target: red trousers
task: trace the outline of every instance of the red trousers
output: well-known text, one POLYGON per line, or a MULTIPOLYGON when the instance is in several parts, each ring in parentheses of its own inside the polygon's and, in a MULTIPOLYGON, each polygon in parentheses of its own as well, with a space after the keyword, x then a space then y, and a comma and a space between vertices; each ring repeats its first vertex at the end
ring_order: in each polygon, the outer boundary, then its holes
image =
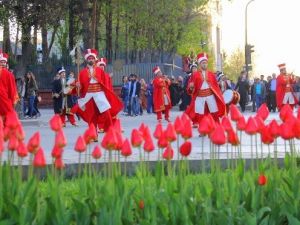
POLYGON ((97 114, 97 124, 93 124, 96 126, 94 127, 97 127, 102 130, 107 131, 109 127, 113 124, 113 120, 112 118, 109 110, 108 110, 104 112, 99 114, 98 116, 97 114))
MULTIPOLYGON (((165 111, 164 109, 165 119, 168 120, 169 118, 170 107, 168 106, 166 106, 165 111)), ((163 111, 160 111, 156 112, 157 116, 157 120, 161 120, 162 118, 162 113, 163 111)))
POLYGON ((61 115, 60 113, 60 117, 63 124, 67 123, 66 122, 65 118, 67 115, 69 122, 73 125, 77 124, 76 123, 75 118, 73 114, 66 114, 65 111, 65 109, 61 115))

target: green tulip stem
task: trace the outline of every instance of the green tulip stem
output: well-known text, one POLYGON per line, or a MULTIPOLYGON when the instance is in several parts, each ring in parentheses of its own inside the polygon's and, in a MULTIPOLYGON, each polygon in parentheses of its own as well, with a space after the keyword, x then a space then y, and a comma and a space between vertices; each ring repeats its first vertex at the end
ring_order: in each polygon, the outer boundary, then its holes
POLYGON ((78 176, 80 176, 81 172, 81 153, 79 153, 78 166, 78 176))
POLYGON ((253 156, 253 135, 250 135, 251 150, 251 169, 253 173, 254 169, 254 164, 253 159, 254 161, 253 156))
POLYGON ((202 166, 202 173, 205 172, 206 172, 205 169, 204 152, 204 136, 202 136, 201 139, 201 145, 202 155, 201 153, 202 158, 201 162, 202 166))

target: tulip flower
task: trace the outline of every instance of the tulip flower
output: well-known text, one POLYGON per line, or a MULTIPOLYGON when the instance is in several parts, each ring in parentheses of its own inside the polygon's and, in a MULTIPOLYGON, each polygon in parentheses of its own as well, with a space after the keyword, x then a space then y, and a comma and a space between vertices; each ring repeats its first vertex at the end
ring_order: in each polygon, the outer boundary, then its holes
POLYGON ((245 130, 246 126, 246 121, 244 116, 242 116, 238 119, 237 124, 237 129, 241 131, 245 130))
POLYGON ((184 127, 184 124, 188 121, 192 122, 191 121, 189 117, 186 113, 182 113, 181 118, 181 120, 184 127))
POLYGON ((279 116, 282 121, 286 121, 288 119, 292 116, 293 116, 293 112, 291 106, 289 104, 285 104, 280 110, 279 116))
POLYGON ((44 167, 46 166, 46 162, 44 154, 44 150, 40 147, 36 153, 33 160, 33 166, 36 167, 44 167))
POLYGON ((67 141, 64 133, 62 129, 60 130, 56 133, 55 140, 55 145, 61 148, 65 147, 67 145, 67 141))
POLYGON ((57 158, 56 158, 54 162, 55 168, 58 170, 64 169, 65 165, 61 157, 57 158))
POLYGON ((145 141, 150 138, 152 139, 150 128, 147 126, 145 126, 143 134, 143 138, 145 141))
POLYGON ((101 145, 104 148, 108 150, 112 150, 116 149, 116 148, 118 145, 118 140, 116 136, 115 131, 113 127, 109 127, 108 131, 105 134, 102 140, 101 145))
POLYGON ((80 153, 85 152, 87 147, 86 144, 86 143, 83 137, 81 136, 80 135, 77 139, 74 149, 76 149, 74 150, 80 153))
POLYGON ((62 129, 62 127, 63 125, 60 117, 59 114, 56 114, 50 119, 49 123, 50 127, 53 131, 57 132, 62 129))
POLYGON ((294 132, 295 138, 300 139, 300 120, 298 117, 295 121, 294 126, 294 132))
POLYGON ((256 121, 253 117, 250 116, 248 120, 245 128, 245 132, 248 134, 253 135, 257 133, 258 129, 258 127, 256 121))
POLYGON ((261 174, 262 175, 259 175, 258 179, 258 183, 260 186, 264 186, 267 182, 267 177, 265 175, 261 174))
POLYGON ((19 144, 17 150, 17 155, 21 158, 23 158, 27 156, 28 155, 28 151, 26 146, 24 142, 19 142, 19 144))
POLYGON ((163 132, 160 137, 159 136, 158 143, 157 144, 159 148, 164 148, 168 146, 168 142, 166 136, 165 137, 165 132, 163 132))
POLYGON ((98 158, 99 160, 102 156, 102 153, 100 147, 97 145, 96 145, 93 150, 92 153, 92 157, 97 160, 98 158))
POLYGON ((274 139, 274 138, 271 133, 270 131, 270 127, 268 126, 264 126, 261 130, 260 135, 261 133, 261 140, 264 144, 268 144, 268 145, 272 143, 273 143, 274 139))
POLYGON ((114 128, 116 132, 118 132, 122 133, 123 129, 122 128, 120 119, 116 119, 114 123, 114 128))
POLYGON ((85 130, 84 136, 85 142, 88 144, 90 144, 92 141, 97 140, 98 137, 97 134, 95 126, 93 123, 91 123, 86 131, 85 130))
POLYGON ((160 123, 159 122, 156 126, 156 128, 153 135, 156 139, 159 139, 161 136, 163 132, 162 124, 160 123))
POLYGON ((25 133, 23 128, 21 124, 19 124, 16 129, 16 136, 19 141, 23 141, 25 138, 25 133))
POLYGON ((240 144, 240 141, 236 132, 232 129, 230 130, 229 130, 227 135, 228 141, 231 145, 236 146, 240 144))
POLYGON ((145 206, 144 201, 142 200, 140 200, 138 205, 139 207, 139 209, 143 210, 145 206))
POLYGON ((216 124, 216 126, 215 130, 211 133, 210 138, 213 143, 217 145, 222 145, 226 143, 226 140, 225 131, 221 124, 216 124))
POLYGON ((257 115, 260 116, 263 121, 265 121, 269 114, 269 110, 266 104, 267 103, 263 103, 258 109, 257 111, 257 115))
POLYGON ((128 139, 126 138, 124 142, 121 150, 121 154, 126 157, 130 156, 131 154, 132 156, 132 150, 128 139))
POLYGON ((257 114, 254 118, 256 122, 257 126, 257 131, 260 132, 261 132, 261 131, 265 126, 263 119, 258 115, 257 114))
POLYGON ((289 140, 293 138, 294 138, 295 134, 294 133, 294 129, 291 129, 294 127, 294 123, 292 122, 285 122, 280 125, 280 136, 285 140, 289 140))
POLYGON ((185 141, 180 147, 180 153, 182 156, 187 157, 190 155, 192 149, 192 145, 190 141, 185 141))
POLYGON ((198 132, 202 135, 209 135, 213 130, 214 129, 212 123, 211 125, 211 121, 206 114, 200 122, 198 128, 198 132))
POLYGON ((121 150, 122 148, 123 142, 123 138, 121 132, 115 130, 115 134, 117 142, 116 143, 115 149, 117 150, 121 150))
POLYGON ((279 136, 280 136, 280 127, 274 118, 269 125, 268 124, 269 128, 270 134, 275 138, 279 136))
POLYGON ((183 124, 183 130, 182 128, 181 134, 182 138, 186 139, 184 140, 191 138, 192 138, 193 134, 192 136, 192 124, 190 119, 186 120, 185 121, 183 124))
POLYGON ((176 140, 177 138, 175 129, 172 123, 168 123, 167 127, 165 132, 167 140, 170 142, 172 142, 176 140))
MULTIPOLYGON (((8 128, 13 130, 16 129, 19 124, 19 120, 17 115, 15 111, 12 111, 10 112, 6 115, 5 126, 8 127, 8 128)), ((3 107, 5 106, 0 106, 3 107)))
POLYGON ((236 105, 232 104, 229 106, 229 108, 231 119, 231 120, 236 121, 238 121, 241 116, 242 118, 242 115, 240 111, 239 110, 236 105))
POLYGON ((51 155, 53 158, 60 158, 62 157, 63 149, 64 148, 57 146, 59 145, 54 145, 52 150, 51 155))
POLYGON ((145 124, 142 122, 140 125, 139 129, 138 129, 142 135, 144 134, 145 124))
POLYGON ((133 129, 131 135, 131 143, 133 147, 137 147, 141 146, 141 145, 143 141, 143 139, 140 131, 136 129, 133 129))
POLYGON ((29 140, 27 145, 28 149, 29 152, 33 154, 35 154, 38 149, 39 149, 40 143, 40 134, 41 133, 38 132, 34 133, 32 137, 29 140))
POLYGON ((230 121, 228 117, 226 116, 225 115, 222 119, 221 123, 223 127, 225 130, 225 131, 229 132, 227 131, 232 130, 232 126, 230 121))
POLYGON ((172 148, 170 144, 168 144, 168 145, 164 151, 163 154, 163 158, 167 160, 169 160, 173 159, 174 154, 174 150, 172 148))
POLYGON ((144 151, 147 152, 152 152, 155 148, 153 141, 151 136, 146 139, 145 140, 143 147, 144 151))
POLYGON ((19 143, 18 138, 17 140, 16 135, 15 137, 14 135, 10 137, 8 144, 8 150, 13 151, 17 150, 19 143))
POLYGON ((181 134, 181 132, 183 128, 182 119, 178 116, 177 116, 174 122, 174 127, 177 134, 181 134))

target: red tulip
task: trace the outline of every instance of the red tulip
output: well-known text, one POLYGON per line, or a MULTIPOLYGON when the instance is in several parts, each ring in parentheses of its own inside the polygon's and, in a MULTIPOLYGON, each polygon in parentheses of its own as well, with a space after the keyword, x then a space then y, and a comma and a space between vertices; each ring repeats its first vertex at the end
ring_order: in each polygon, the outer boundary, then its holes
POLYGON ((122 148, 123 142, 123 138, 121 132, 117 131, 115 131, 116 140, 117 140, 115 148, 117 150, 121 150, 122 148))
POLYGON ((19 142, 19 144, 17 150, 17 155, 21 158, 23 158, 27 156, 28 155, 28 151, 26 146, 24 142, 19 142))
POLYGON ((86 143, 83 137, 81 136, 80 135, 77 139, 74 149, 76 150, 74 151, 81 153, 86 151, 86 143))
POLYGON ((185 157, 189 156, 191 152, 192 148, 192 143, 189 141, 185 141, 180 147, 180 154, 185 157))
POLYGON ((8 144, 8 150, 13 151, 17 150, 19 143, 18 138, 17 140, 16 135, 15 137, 14 135, 10 137, 8 144))
POLYGON ((274 118, 269 125, 267 126, 269 126, 269 130, 272 136, 275 138, 279 136, 280 136, 280 128, 278 124, 274 118))
POLYGON ((261 130, 260 132, 261 136, 261 140, 264 144, 268 144, 268 145, 272 143, 273 143, 274 139, 275 138, 271 135, 270 128, 269 126, 264 126, 261 130))
POLYGON ((294 135, 294 130, 292 128, 294 127, 294 123, 290 122, 290 123, 285 122, 280 125, 280 136, 285 140, 289 140, 293 138, 294 138, 295 134, 294 135))
POLYGON ((143 141, 142 135, 141 134, 139 130, 135 129, 133 129, 131 135, 131 143, 133 147, 137 147, 141 146, 141 145, 143 141))
POLYGON ((165 135, 165 132, 163 132, 160 137, 159 136, 158 143, 157 144, 159 148, 164 148, 168 146, 168 142, 165 135))
POLYGON ((212 123, 211 125, 211 121, 208 116, 205 115, 201 121, 200 122, 198 128, 198 132, 202 135, 206 135, 210 134, 213 130, 214 129, 212 123))
POLYGON ((160 123, 159 122, 156 126, 156 128, 153 135, 156 139, 159 139, 163 132, 162 124, 160 123))
POLYGON ((67 145, 67 141, 64 133, 62 129, 60 130, 56 133, 55 140, 55 145, 61 148, 65 147, 67 145))
POLYGON ((124 142, 122 147, 121 154, 126 157, 130 156, 131 154, 132 156, 132 150, 128 139, 126 138, 124 142))
POLYGON ((231 145, 236 146, 240 144, 240 141, 236 132, 232 129, 228 131, 228 136, 227 134, 228 141, 231 145))
POLYGON ((138 205, 139 207, 139 209, 143 210, 145 206, 144 201, 142 200, 140 200, 138 205))
POLYGON ((108 150, 112 150, 116 149, 116 148, 118 145, 118 140, 116 136, 115 131, 113 128, 114 127, 109 127, 108 131, 105 134, 102 140, 101 145, 104 148, 108 150))
POLYGON ((262 119, 263 120, 265 121, 269 114, 269 110, 266 104, 267 103, 263 103, 258 109, 257 111, 257 115, 259 115, 262 119))
POLYGON ((120 119, 117 118, 114 122, 114 127, 115 131, 122 133, 123 129, 122 128, 120 119))
POLYGON ((211 133, 210 138, 213 143, 217 145, 222 145, 226 143, 226 140, 225 131, 221 124, 216 124, 216 126, 215 130, 211 133))
POLYGON ((46 166, 46 162, 44 154, 44 150, 40 147, 36 153, 33 160, 33 166, 36 167, 44 167, 46 166))
POLYGON ((87 129, 84 134, 84 138, 86 143, 89 144, 93 141, 97 139, 98 138, 95 126, 92 122, 87 129))
POLYGON ((55 158, 54 164, 56 169, 59 170, 64 169, 65 165, 61 157, 57 158, 55 158))
MULTIPOLYGON (((6 115, 5 126, 13 130, 19 125, 19 120, 17 115, 15 111, 12 111, 10 112, 6 115)), ((5 106, 0 106, 3 107, 5 106)))
POLYGON ((174 150, 172 148, 170 144, 168 144, 168 145, 164 151, 163 154, 163 158, 167 160, 169 160, 173 159, 174 154, 174 150))
POLYGON ((23 141, 25 138, 25 133, 23 128, 20 124, 18 127, 17 125, 16 132, 16 136, 19 141, 23 141))
POLYGON ((59 114, 56 114, 50 119, 49 123, 50 127, 53 131, 57 132, 62 129, 62 127, 63 125, 60 117, 59 114))
POLYGON ((27 145, 28 149, 29 152, 33 154, 35 154, 38 149, 39 149, 40 143, 40 134, 41 133, 38 132, 34 133, 32 137, 29 140, 27 145))
POLYGON ((253 135, 257 133, 258 129, 256 121, 253 117, 250 116, 248 120, 245 128, 245 132, 248 134, 253 135))
POLYGON ((245 130, 246 126, 246 121, 244 117, 245 116, 242 116, 238 119, 237 124, 237 129, 242 131, 245 130))
POLYGON ((263 119, 258 115, 257 114, 254 118, 256 122, 257 126, 257 131, 260 132, 261 132, 261 131, 265 126, 263 119))
POLYGON ((152 138, 150 128, 147 126, 145 126, 144 133, 143 134, 143 138, 145 141, 149 138, 153 139, 152 138))
POLYGON ((265 175, 261 174, 262 175, 259 175, 258 179, 258 183, 260 186, 264 186, 267 182, 267 177, 265 175))
POLYGON ((93 158, 96 159, 100 159, 102 157, 102 153, 100 147, 97 145, 96 145, 93 150, 92 155, 93 158))
POLYGON ((185 121, 183 124, 183 128, 181 132, 182 139, 183 137, 186 140, 190 138, 192 138, 193 134, 192 136, 192 123, 190 119, 186 120, 185 121))
POLYGON ((231 119, 231 120, 236 121, 238 121, 241 116, 242 118, 242 115, 240 111, 239 110, 236 105, 232 104, 229 106, 229 108, 231 119))
POLYGON ((294 126, 294 132, 295 138, 300 139, 300 120, 298 117, 295 121, 294 126))
POLYGON ((168 123, 167 127, 165 132, 167 140, 170 142, 172 142, 176 140, 177 138, 175 129, 172 123, 168 123))
POLYGON ((54 145, 52 150, 51 155, 53 158, 61 158, 62 157, 63 149, 63 148, 56 145, 54 145))
POLYGON ((143 144, 144 151, 148 152, 152 152, 155 148, 153 141, 151 136, 146 139, 145 138, 144 146, 143 144))
POLYGON ((182 113, 181 118, 181 120, 183 125, 184 127, 184 125, 187 121, 191 122, 190 118, 189 117, 186 113, 182 113))
POLYGON ((174 123, 174 127, 177 134, 180 134, 183 128, 182 119, 178 116, 177 116, 174 123))
POLYGON ((145 126, 145 124, 143 123, 141 123, 139 129, 138 129, 142 135, 143 137, 145 126))
POLYGON ((285 121, 290 118, 290 116, 294 115, 293 114, 293 112, 291 106, 287 104, 285 104, 281 109, 279 115, 282 121, 285 121))
POLYGON ((225 130, 225 131, 229 132, 227 131, 232 130, 232 126, 230 121, 228 117, 226 116, 223 117, 221 122, 223 127, 225 130))

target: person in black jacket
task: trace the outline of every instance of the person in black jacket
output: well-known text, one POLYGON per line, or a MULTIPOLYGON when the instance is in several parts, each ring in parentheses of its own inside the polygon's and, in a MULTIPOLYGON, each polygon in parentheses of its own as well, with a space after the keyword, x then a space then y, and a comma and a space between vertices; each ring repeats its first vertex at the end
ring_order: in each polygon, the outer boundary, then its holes
POLYGON ((141 86, 140 82, 137 79, 137 75, 135 74, 131 74, 130 77, 129 85, 128 104, 128 115, 131 116, 135 116, 139 115, 140 111, 140 107, 139 98, 141 86))
POLYGON ((242 71, 237 83, 235 89, 240 95, 240 99, 239 103, 242 111, 243 113, 245 110, 246 105, 248 101, 249 85, 249 81, 246 75, 246 72, 244 71, 242 71))

